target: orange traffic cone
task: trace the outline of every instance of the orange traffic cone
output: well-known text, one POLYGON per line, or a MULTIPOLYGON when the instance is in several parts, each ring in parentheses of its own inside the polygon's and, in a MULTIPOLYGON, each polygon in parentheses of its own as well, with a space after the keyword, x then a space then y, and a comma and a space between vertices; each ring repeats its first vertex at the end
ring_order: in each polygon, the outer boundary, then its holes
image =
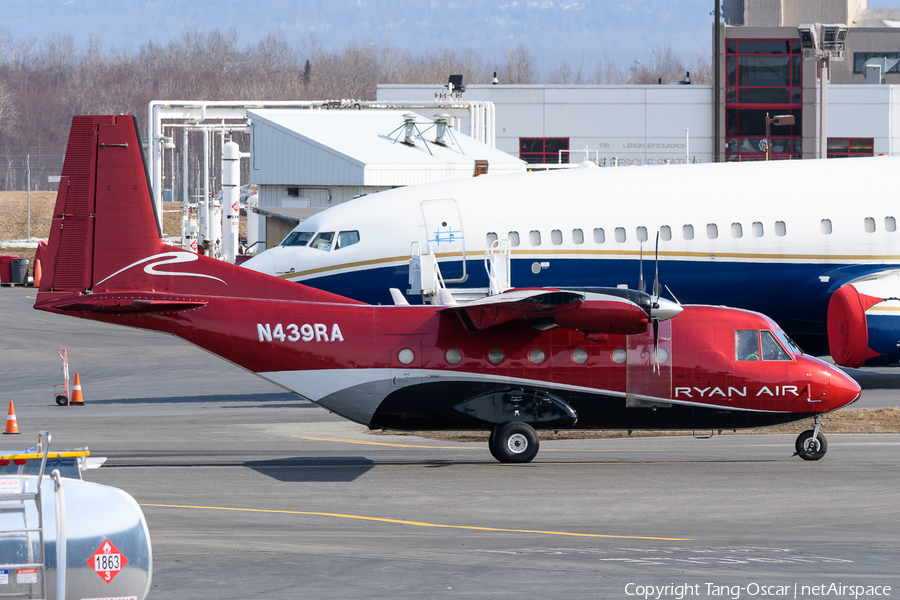
POLYGON ((19 434, 16 417, 14 409, 13 403, 14 402, 10 401, 8 413, 6 426, 4 434, 19 434))
POLYGON ((82 392, 79 375, 76 371, 72 396, 69 402, 70 406, 84 406, 84 402, 82 392))

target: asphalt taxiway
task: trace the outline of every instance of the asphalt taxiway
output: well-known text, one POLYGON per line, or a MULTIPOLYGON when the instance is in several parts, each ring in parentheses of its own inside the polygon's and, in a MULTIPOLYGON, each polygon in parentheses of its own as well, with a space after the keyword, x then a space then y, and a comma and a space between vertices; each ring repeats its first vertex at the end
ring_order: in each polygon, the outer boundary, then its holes
MULTIPOLYGON (((485 445, 437 441, 405 436, 376 436, 176 338, 32 311, 34 289, 0 289, 0 407, 14 399, 21 435, 0 438, 3 449, 34 444, 37 430, 51 430, 54 448, 89 445, 93 454, 110 457, 106 465, 86 478, 125 489, 142 505, 150 526, 154 555, 152 598, 347 598, 498 597, 635 598, 636 586, 691 584, 705 598, 762 595, 762 585, 772 592, 823 584, 892 586, 892 596, 900 593, 897 503, 900 492, 900 435, 830 435, 828 456, 813 464, 792 457, 794 436, 777 435, 615 439, 545 442, 534 464, 501 466, 492 459, 485 445), (80 408, 55 406, 52 385, 61 381, 59 347, 67 348, 72 371, 80 371, 87 406, 80 408)), ((895 371, 886 369, 863 374, 864 397, 855 407, 896 406, 895 371)), ((661 598, 677 598, 674 587, 661 598)))

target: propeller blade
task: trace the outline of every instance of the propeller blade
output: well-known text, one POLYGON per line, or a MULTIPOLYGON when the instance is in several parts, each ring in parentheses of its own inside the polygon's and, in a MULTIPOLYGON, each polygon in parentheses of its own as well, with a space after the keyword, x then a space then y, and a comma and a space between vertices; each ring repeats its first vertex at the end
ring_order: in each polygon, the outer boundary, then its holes
POLYGON ((643 266, 642 245, 641 241, 640 247, 639 270, 639 278, 638 291, 642 292, 646 292, 646 287, 645 282, 643 276, 643 266))
POLYGON ((653 337, 653 343, 654 347, 653 356, 653 372, 660 373, 661 371, 659 364, 659 356, 658 352, 659 348, 659 319, 652 319, 653 337))
POLYGON ((655 256, 655 277, 653 285, 653 295, 658 299, 660 295, 661 291, 659 280, 659 263, 658 256, 659 236, 659 232, 658 230, 656 235, 655 256))

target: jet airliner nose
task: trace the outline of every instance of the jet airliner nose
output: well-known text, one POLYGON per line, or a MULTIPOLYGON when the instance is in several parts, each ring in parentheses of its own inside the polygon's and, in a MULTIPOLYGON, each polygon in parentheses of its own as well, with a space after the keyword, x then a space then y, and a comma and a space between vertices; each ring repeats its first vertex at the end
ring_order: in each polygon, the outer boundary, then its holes
POLYGON ((832 410, 846 406, 858 400, 861 394, 861 388, 857 382, 842 371, 833 367, 831 368, 830 393, 830 407, 832 410))
POLYGON ((270 251, 265 251, 244 262, 242 266, 251 270, 263 273, 274 274, 275 272, 275 263, 273 255, 270 251))

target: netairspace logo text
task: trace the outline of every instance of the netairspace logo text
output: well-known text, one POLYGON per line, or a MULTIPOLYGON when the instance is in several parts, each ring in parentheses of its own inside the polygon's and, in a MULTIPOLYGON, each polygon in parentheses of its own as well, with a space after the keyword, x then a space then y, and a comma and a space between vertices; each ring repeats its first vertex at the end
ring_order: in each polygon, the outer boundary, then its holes
POLYGON ((738 600, 742 597, 749 598, 763 597, 770 598, 788 598, 799 599, 823 597, 846 598, 858 599, 862 598, 891 596, 891 586, 847 585, 836 583, 814 585, 790 584, 771 584, 751 583, 744 586, 736 585, 724 585, 712 583, 692 584, 647 585, 628 583, 624 589, 626 596, 641 598, 645 600, 684 600, 688 598, 728 598, 738 600))

